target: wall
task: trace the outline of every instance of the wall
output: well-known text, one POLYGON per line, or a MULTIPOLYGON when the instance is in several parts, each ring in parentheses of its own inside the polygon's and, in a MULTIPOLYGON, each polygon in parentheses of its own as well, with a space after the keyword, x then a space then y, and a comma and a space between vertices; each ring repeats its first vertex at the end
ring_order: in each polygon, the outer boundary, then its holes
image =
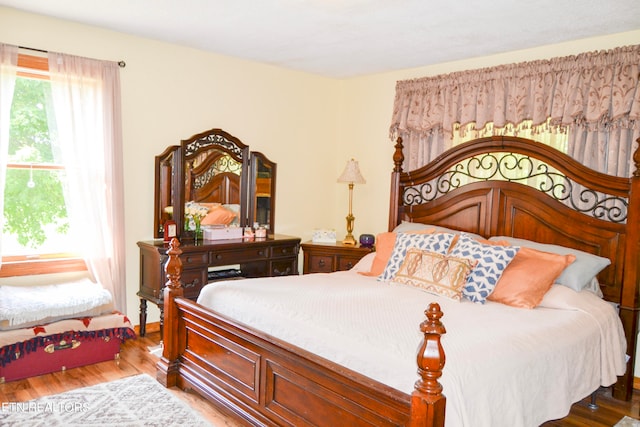
MULTIPOLYGON (((577 54, 582 52, 640 43, 640 30, 472 59, 343 80, 334 80, 104 30, 0 7, 0 42, 96 58, 126 61, 127 65, 121 72, 126 193, 125 197, 128 315, 137 324, 138 300, 136 295, 139 271, 137 241, 152 238, 153 158, 166 147, 203 130, 215 127, 223 128, 278 163, 276 222, 278 232, 310 239, 313 227, 336 228, 340 237, 345 231, 348 196, 347 186, 335 182, 349 157, 357 158, 367 183, 355 187, 353 211, 356 218, 354 234, 385 232, 387 227, 389 186, 393 145, 388 136, 396 81, 503 64, 577 54)), ((155 308, 150 308, 150 321, 158 320, 155 308)))
MULTIPOLYGON (((334 221, 336 173, 333 166, 337 147, 337 110, 333 107, 339 104, 340 83, 334 80, 223 56, 31 14, 0 7, 0 42, 108 60, 124 60, 127 65, 121 71, 124 153, 126 242, 127 315, 137 324, 139 300, 136 296, 139 278, 139 256, 136 241, 152 239, 153 220, 154 157, 167 147, 206 129, 219 127, 239 138, 253 150, 262 152, 278 164, 277 179, 276 232, 309 238, 315 226, 330 227, 334 221)), ((154 305, 149 310, 150 321, 158 320, 158 313, 154 305)))
MULTIPOLYGON (((595 50, 608 49, 620 46, 640 44, 640 29, 635 31, 524 50, 423 67, 361 77, 343 81, 340 92, 341 100, 341 114, 339 118, 339 143, 338 158, 354 157, 358 159, 367 183, 356 187, 354 195, 355 234, 367 232, 378 232, 386 229, 388 217, 389 180, 392 167, 393 144, 389 138, 389 129, 392 114, 396 81, 410 79, 512 63, 572 55, 595 50)), ((347 212, 347 198, 345 194, 336 194, 336 203, 339 212, 347 212)))

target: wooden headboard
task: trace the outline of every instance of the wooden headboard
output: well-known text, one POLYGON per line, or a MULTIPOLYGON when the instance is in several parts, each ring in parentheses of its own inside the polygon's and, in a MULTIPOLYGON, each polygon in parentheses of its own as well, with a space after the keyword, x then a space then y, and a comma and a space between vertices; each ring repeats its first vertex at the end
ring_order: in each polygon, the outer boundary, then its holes
POLYGON ((614 177, 593 171, 563 153, 535 141, 514 137, 491 137, 474 140, 455 147, 420 169, 407 172, 402 171, 403 155, 402 139, 398 139, 395 148, 391 190, 389 230, 406 221, 444 226, 485 236, 508 236, 574 248, 611 259, 611 264, 597 276, 605 298, 618 304, 627 339, 629 360, 626 373, 614 387, 614 396, 627 400, 631 397, 640 305, 639 293, 640 269, 640 148, 634 152, 635 172, 631 178, 614 177))

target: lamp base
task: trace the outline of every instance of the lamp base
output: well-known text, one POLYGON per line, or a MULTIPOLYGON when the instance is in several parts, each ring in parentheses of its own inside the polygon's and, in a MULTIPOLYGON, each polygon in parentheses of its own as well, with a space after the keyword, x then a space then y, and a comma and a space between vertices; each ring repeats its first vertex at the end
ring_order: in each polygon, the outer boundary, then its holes
POLYGON ((343 244, 348 245, 356 245, 357 243, 357 242, 353 235, 349 233, 349 234, 346 235, 345 238, 342 242, 343 244))

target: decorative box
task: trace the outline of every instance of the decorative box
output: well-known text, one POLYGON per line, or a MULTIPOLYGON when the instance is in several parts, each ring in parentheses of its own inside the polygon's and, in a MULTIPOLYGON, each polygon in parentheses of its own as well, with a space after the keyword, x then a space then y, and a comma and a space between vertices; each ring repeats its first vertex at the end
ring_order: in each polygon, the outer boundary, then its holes
POLYGON ((336 243, 337 239, 336 238, 336 231, 332 229, 331 230, 323 229, 315 229, 312 236, 312 241, 315 243, 336 243))
MULTIPOLYGON (((117 360, 119 356, 121 340, 114 337, 92 337, 88 336, 78 338, 69 343, 57 340, 52 345, 37 347, 34 343, 31 352, 13 361, 5 366, 0 366, 0 379, 6 382, 62 371, 68 369, 111 360, 117 360)), ((66 334, 73 334, 72 331, 66 334)))
POLYGON ((203 240, 214 240, 235 239, 239 239, 243 238, 243 229, 240 227, 204 227, 203 230, 203 240))
POLYGON ((375 236, 371 234, 361 234, 359 239, 361 246, 366 247, 371 247, 374 245, 375 241, 375 236))

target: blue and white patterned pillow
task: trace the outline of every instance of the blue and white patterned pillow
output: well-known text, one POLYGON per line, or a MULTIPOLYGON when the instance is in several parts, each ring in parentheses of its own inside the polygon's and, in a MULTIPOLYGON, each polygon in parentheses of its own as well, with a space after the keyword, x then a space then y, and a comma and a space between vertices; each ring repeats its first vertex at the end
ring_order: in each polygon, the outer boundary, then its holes
POLYGON ((392 280, 403 262, 408 249, 413 248, 435 252, 445 255, 455 236, 449 233, 398 233, 394 245, 391 255, 383 272, 377 280, 384 281, 392 280))
POLYGON ((450 256, 466 258, 478 262, 469 275, 466 284, 463 289, 463 296, 472 301, 484 304, 487 298, 493 291, 503 272, 518 252, 519 247, 511 246, 497 246, 484 244, 462 233, 455 245, 450 252, 450 256))

